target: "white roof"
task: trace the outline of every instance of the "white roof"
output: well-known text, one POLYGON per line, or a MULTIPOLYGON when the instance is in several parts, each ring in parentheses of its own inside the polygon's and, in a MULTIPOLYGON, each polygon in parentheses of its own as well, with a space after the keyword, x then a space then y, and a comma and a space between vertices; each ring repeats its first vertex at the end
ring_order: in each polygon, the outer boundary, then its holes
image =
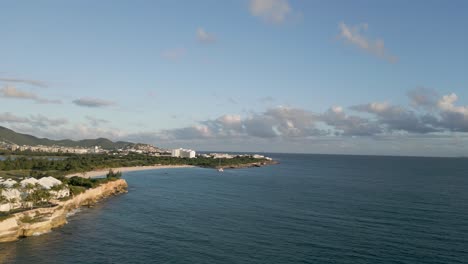
POLYGON ((22 187, 24 187, 28 185, 29 184, 35 185, 35 184, 40 182, 37 179, 33 178, 29 178, 22 180, 20 183, 22 187))
POLYGON ((62 182, 53 177, 50 176, 39 179, 38 183, 44 188, 47 189, 49 189, 54 186, 62 184, 62 182))
POLYGON ((15 189, 8 189, 0 192, 0 193, 8 199, 10 199, 14 198, 20 200, 21 198, 21 194, 19 190, 15 189))
POLYGON ((17 183, 16 181, 11 179, 6 179, 8 180, 0 180, 0 184, 1 184, 7 187, 7 188, 11 188, 13 185, 17 183))

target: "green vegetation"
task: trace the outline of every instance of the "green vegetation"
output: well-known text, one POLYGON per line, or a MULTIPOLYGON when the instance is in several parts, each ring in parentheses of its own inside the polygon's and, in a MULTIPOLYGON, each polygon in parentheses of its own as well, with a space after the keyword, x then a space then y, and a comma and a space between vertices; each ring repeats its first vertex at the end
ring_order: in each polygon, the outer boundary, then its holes
POLYGON ((39 222, 44 221, 45 217, 40 217, 34 216, 36 217, 31 217, 27 215, 19 219, 21 222, 26 223, 27 223, 31 224, 39 222))
POLYGON ((72 196, 67 197, 67 199, 72 198, 70 197, 75 196, 82 193, 86 191, 86 188, 85 187, 77 186, 69 186, 70 190, 70 192, 72 196))
POLYGON ((107 179, 120 178, 121 178, 122 174, 119 170, 116 174, 111 168, 106 176, 107 179))
MULTIPOLYGON (((0 175, 10 173, 10 176, 19 175, 25 175, 35 177, 41 177, 45 175, 50 175, 56 177, 76 173, 82 173, 89 171, 100 169, 141 166, 160 165, 190 165, 202 167, 215 168, 220 164, 218 159, 198 157, 194 159, 166 157, 157 157, 140 154, 131 154, 123 156, 106 154, 88 154, 84 155, 72 155, 63 160, 52 160, 45 158, 36 158, 32 159, 27 157, 19 157, 15 159, 8 158, 4 161, 0 161, 0 175)), ((227 167, 266 161, 261 159, 256 159, 249 157, 240 157, 231 159, 222 159, 222 166, 227 167)))

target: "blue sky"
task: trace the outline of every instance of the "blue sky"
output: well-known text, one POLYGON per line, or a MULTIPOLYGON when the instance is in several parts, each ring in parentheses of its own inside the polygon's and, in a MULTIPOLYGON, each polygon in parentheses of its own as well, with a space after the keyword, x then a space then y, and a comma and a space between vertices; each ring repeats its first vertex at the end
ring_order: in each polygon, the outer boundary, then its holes
POLYGON ((5 1, 1 2, 0 32, 3 41, 0 53, 0 125, 31 134, 56 138, 86 138, 103 136, 115 139, 137 140, 165 147, 185 146, 200 149, 255 151, 449 156, 468 155, 465 144, 468 127, 468 69, 466 1, 330 1, 276 0, 184 1, 5 1))

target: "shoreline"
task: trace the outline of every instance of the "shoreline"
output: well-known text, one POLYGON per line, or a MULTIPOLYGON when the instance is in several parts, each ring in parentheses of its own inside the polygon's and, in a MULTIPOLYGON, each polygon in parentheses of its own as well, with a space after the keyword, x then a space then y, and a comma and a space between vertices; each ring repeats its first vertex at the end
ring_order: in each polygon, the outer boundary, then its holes
MULTIPOLYGON (((84 178, 92 178, 106 176, 111 168, 114 172, 121 172, 121 173, 137 171, 164 169, 189 168, 193 168, 197 167, 202 168, 208 168, 210 167, 205 167, 190 165, 151 165, 149 166, 142 166, 124 167, 110 168, 95 170, 79 173, 73 173, 65 175, 66 178, 70 178, 74 176, 78 176, 84 178)), ((227 165, 217 166, 210 169, 217 169, 221 168, 226 169, 236 169, 247 168, 262 167, 266 166, 279 164, 279 162, 275 160, 267 161, 247 163, 243 164, 227 165)))
MULTIPOLYGON (((53 207, 40 207, 12 214, 4 219, 0 220, 0 243, 14 241, 24 237, 34 236, 44 234, 67 223, 68 213, 82 206, 90 206, 110 196, 126 193, 128 186, 127 182, 123 179, 118 179, 100 185, 94 188, 87 189, 85 192, 70 197, 70 199, 63 201, 57 201, 53 207)), ((0 263, 2 263, 2 256, 0 256, 0 263)))
POLYGON ((74 173, 65 175, 66 179, 74 176, 78 176, 84 178, 92 178, 106 176, 110 169, 111 169, 115 172, 123 172, 121 173, 136 171, 153 170, 160 169, 164 169, 187 168, 193 168, 197 166, 187 165, 152 165, 150 166, 143 166, 125 167, 109 168, 96 170, 80 173, 74 173))

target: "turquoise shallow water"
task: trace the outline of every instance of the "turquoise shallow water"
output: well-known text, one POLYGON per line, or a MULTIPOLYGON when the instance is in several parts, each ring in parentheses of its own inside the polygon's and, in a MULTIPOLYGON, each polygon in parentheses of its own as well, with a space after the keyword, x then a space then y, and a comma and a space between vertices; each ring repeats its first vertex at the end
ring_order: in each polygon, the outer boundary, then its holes
POLYGON ((227 170, 221 174, 214 170, 196 168, 132 172, 124 175, 130 186, 128 194, 108 199, 92 208, 86 208, 69 218, 69 224, 48 234, 0 245, 0 254, 7 263, 468 263, 468 159, 344 156, 271 154, 281 161, 280 165, 251 169, 227 170))

